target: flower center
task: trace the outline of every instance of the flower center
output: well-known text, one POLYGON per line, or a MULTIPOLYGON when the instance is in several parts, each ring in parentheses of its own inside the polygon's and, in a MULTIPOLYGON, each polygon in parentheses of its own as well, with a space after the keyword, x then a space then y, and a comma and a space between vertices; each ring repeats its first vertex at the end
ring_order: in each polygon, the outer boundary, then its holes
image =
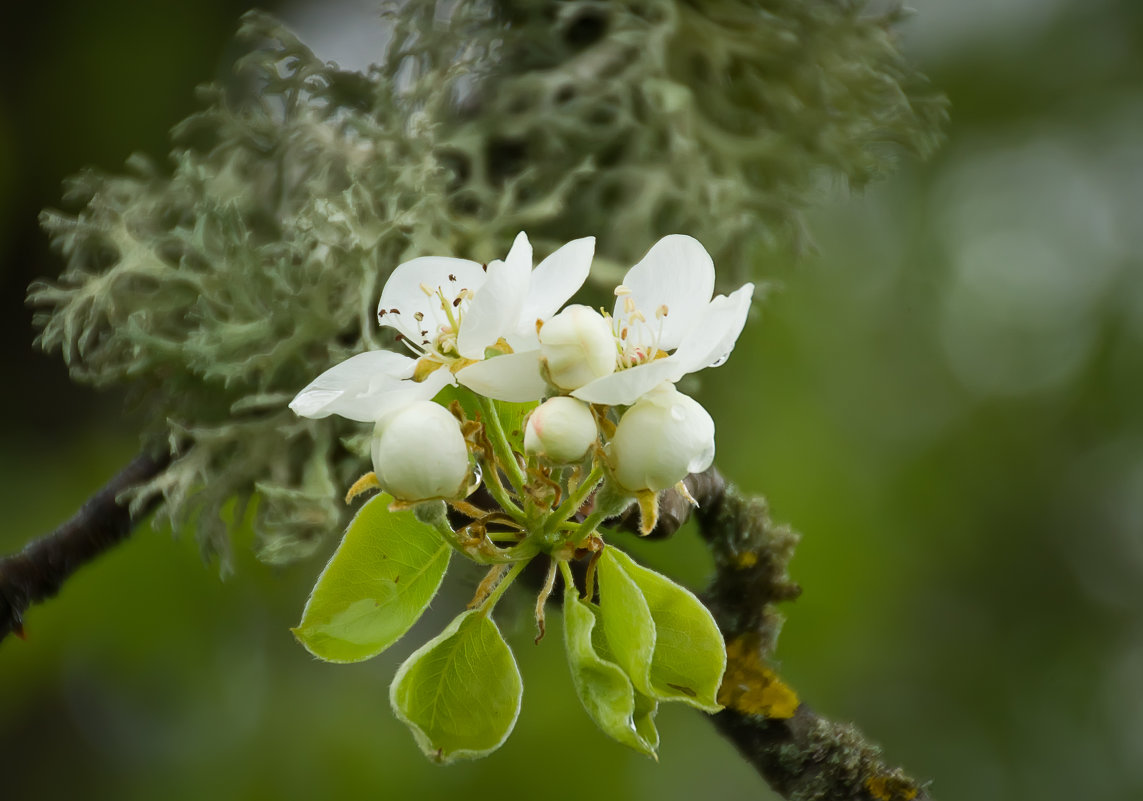
POLYGON ((619 370, 626 369, 665 357, 669 354, 659 346, 662 336, 663 322, 670 311, 665 303, 656 309, 654 315, 657 324, 649 322, 646 315, 637 308, 630 289, 620 284, 615 290, 615 295, 623 299, 623 313, 621 317, 612 318, 605 311, 603 315, 610 320, 616 343, 619 370))

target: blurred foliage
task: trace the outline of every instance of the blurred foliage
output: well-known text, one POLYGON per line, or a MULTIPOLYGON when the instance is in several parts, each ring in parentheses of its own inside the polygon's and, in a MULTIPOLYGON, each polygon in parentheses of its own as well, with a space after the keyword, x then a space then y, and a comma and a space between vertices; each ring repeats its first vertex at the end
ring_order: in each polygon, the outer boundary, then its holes
POLYGON ((414 255, 449 254, 486 259, 502 253, 520 228, 544 248, 584 234, 600 234, 600 260, 629 264, 663 233, 692 231, 739 280, 751 275, 761 245, 787 239, 821 179, 862 184, 887 168, 894 144, 926 155, 938 138, 944 107, 897 52, 891 28, 896 16, 864 16, 856 3, 721 0, 698 7, 664 1, 627 3, 407 4, 391 11, 392 41, 384 59, 364 75, 326 65, 268 15, 250 14, 243 20, 234 86, 208 86, 200 92, 205 108, 175 128, 170 178, 140 156, 130 159, 126 176, 88 171, 69 181, 66 199, 79 214, 45 213, 42 222, 68 263, 60 282, 32 286, 41 348, 61 351, 74 379, 102 386, 129 383, 154 432, 167 432, 176 461, 135 495, 137 504, 161 492, 160 518, 195 532, 207 555, 220 554, 228 567, 227 529, 244 519, 252 499, 262 558, 280 563, 308 554, 345 520, 339 492, 361 468, 361 455, 342 443, 355 427, 336 420, 298 420, 284 405, 314 375, 354 353, 377 346, 374 304, 389 269, 414 255))
MULTIPOLYGON (((1143 796, 1143 406, 1143 230, 1136 219, 1143 200, 1143 11, 1135 0, 1027 0, 1012 2, 917 0, 903 40, 954 106, 948 144, 936 159, 810 218, 820 256, 792 271, 782 259, 767 261, 766 273, 784 280, 725 367, 705 376, 700 396, 718 422, 719 464, 738 484, 769 496, 775 514, 804 533, 791 569, 806 593, 790 607, 778 653, 782 675, 820 712, 854 720, 914 773, 932 778, 937 799, 1128 799, 1143 796)), ((0 650, 0 754, 5 798, 343 798, 373 796, 644 799, 772 797, 701 716, 671 709, 658 719, 666 746, 658 766, 600 737, 577 704, 560 648, 531 647, 526 598, 514 633, 527 695, 516 737, 491 761, 442 771, 426 763, 386 707, 385 688, 401 656, 341 670, 313 663, 288 635, 319 568, 314 560, 274 569, 251 558, 248 527, 236 535, 235 579, 223 583, 199 565, 192 544, 146 533, 77 576, 58 600, 30 611, 28 643, 6 642, 0 650)), ((148 98, 190 97, 185 38, 201 35, 187 20, 97 24, 89 10, 29 41, 25 72, 44 108, 0 117, 0 145, 21 148, 0 158, 15 175, 1 204, 29 223, 56 190, 39 190, 91 160, 110 170, 125 154, 105 142, 160 152, 162 130, 188 111, 160 119, 162 107, 118 97, 139 65, 131 40, 171 54, 166 88, 137 89, 148 98), (115 81, 56 65, 73 50, 94 65, 118 64, 115 81), (92 110, 74 120, 65 113, 81 101, 92 110)), ((61 520, 134 452, 135 421, 128 426, 28 356, 29 327, 12 284, 8 367, 17 390, 7 394, 0 499, 8 515, 0 546, 10 551, 61 520)), ((685 532, 670 542, 622 541, 656 568, 699 588, 710 564, 698 539, 685 532)), ((450 578, 426 637, 469 597, 480 576, 450 578)), ((220 28, 197 48, 216 58, 226 37, 220 28)), ((44 254, 31 259, 43 275, 58 269, 44 254)))

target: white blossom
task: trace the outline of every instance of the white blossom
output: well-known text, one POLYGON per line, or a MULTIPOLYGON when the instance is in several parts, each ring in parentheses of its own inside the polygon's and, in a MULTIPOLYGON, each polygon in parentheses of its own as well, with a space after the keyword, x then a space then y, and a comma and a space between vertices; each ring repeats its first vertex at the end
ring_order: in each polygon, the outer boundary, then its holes
POLYGON ((526 452, 543 458, 554 464, 569 464, 581 461, 598 437, 597 425, 589 407, 580 400, 560 396, 551 398, 533 410, 527 421, 524 434, 524 447, 526 452))
POLYGON ((289 406, 301 416, 317 418, 337 414, 362 422, 374 422, 383 415, 406 404, 432 398, 442 387, 459 382, 482 394, 508 401, 537 400, 548 387, 539 371, 536 323, 551 316, 586 280, 594 250, 594 237, 573 240, 554 252, 532 271, 532 249, 525 234, 520 232, 505 260, 482 265, 475 261, 444 257, 420 257, 401 264, 393 271, 382 292, 377 314, 380 324, 395 329, 411 356, 381 350, 359 354, 324 372, 296 396, 289 406), (503 355, 485 358, 497 350, 503 355))
POLYGON ((671 382, 663 382, 646 393, 622 415, 609 444, 608 459, 615 480, 626 489, 635 492, 645 490, 658 491, 672 487, 691 473, 705 470, 713 461, 715 450, 713 421, 708 412, 695 400, 677 391, 671 382))
POLYGON ((541 360, 546 365, 549 380, 563 390, 573 390, 615 371, 617 362, 615 345, 610 325, 602 315, 586 306, 572 305, 557 314, 544 324, 539 333, 541 360))
MULTIPOLYGON (((595 361, 604 351, 593 328, 585 322, 574 329, 589 336, 578 343, 560 333, 560 344, 568 349, 556 353, 548 352, 549 371, 556 384, 581 400, 604 405, 630 405, 663 381, 675 382, 687 374, 725 362, 745 324, 754 287, 750 282, 727 296, 712 296, 715 278, 714 265, 708 253, 697 240, 685 235, 670 235, 659 240, 636 266, 631 268, 616 291, 616 302, 608 324, 614 362, 595 361)), ((543 397, 546 390, 535 382, 535 362, 545 354, 529 351, 512 354, 510 362, 497 357, 468 370, 496 371, 495 380, 488 380, 478 388, 482 393, 505 400, 534 400, 543 397)), ((541 328, 540 337, 542 347, 557 335, 544 333, 562 316, 556 315, 541 328)))
POLYGON ((453 499, 464 496, 469 477, 469 460, 468 451, 458 420, 447 410, 432 401, 417 401, 386 416, 376 423, 371 445, 375 474, 381 487, 395 498, 408 502, 414 502, 438 498, 453 499))

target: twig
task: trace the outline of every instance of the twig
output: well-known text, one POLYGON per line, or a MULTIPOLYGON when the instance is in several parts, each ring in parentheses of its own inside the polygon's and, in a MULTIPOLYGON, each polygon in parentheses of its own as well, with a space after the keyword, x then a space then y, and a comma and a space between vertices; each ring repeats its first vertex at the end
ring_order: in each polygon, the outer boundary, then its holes
POLYGON ((137 524, 147 517, 159 500, 157 496, 132 513, 128 506, 117 501, 121 494, 160 473, 169 464, 170 456, 142 453, 88 500, 74 516, 54 531, 30 543, 20 552, 0 559, 0 642, 10 633, 23 634, 23 615, 30 606, 56 595, 68 577, 80 567, 129 536, 137 524))
MULTIPOLYGON (((801 589, 790 579, 787 568, 799 536, 786 526, 775 525, 763 499, 744 497, 713 468, 686 478, 686 486, 699 505, 694 512, 701 534, 714 557, 717 575, 702 598, 712 612, 728 644, 728 671, 719 700, 726 708, 711 718, 714 724, 782 797, 807 801, 930 801, 926 788, 881 759, 880 748, 868 742, 856 727, 822 718, 795 695, 765 663, 774 647, 782 618, 773 605, 797 597, 801 589)), ((676 493, 668 492, 662 495, 659 521, 651 537, 670 537, 688 520, 693 508, 676 493)), ((619 521, 622 527, 637 532, 638 519, 627 515, 619 521)))

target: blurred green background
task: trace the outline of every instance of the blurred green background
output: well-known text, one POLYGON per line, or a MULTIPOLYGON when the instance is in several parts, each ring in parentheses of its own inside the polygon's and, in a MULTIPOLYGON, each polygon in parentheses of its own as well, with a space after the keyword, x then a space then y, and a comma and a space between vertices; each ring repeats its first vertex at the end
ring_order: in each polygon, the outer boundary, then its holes
MULTIPOLYGON (((1134 0, 919 1, 905 29, 908 49, 953 103, 949 142, 932 163, 910 165, 860 197, 826 186, 813 226, 820 252, 806 263, 765 265, 781 282, 725 367, 705 375, 699 394, 719 424, 719 466, 742 487, 768 495, 776 515, 805 533, 792 568, 806 594, 791 606, 779 650, 783 675, 823 714, 852 719, 943 799, 1143 799, 1143 234, 1143 6, 1134 0)), ((346 797, 635 799, 772 797, 701 716, 680 708, 663 710, 661 763, 655 764, 599 736, 577 704, 563 659, 559 628, 534 648, 526 598, 500 615, 525 675, 525 706, 514 736, 493 758, 445 769, 429 765, 388 709, 386 688, 397 663, 469 597, 478 576, 456 569, 428 619, 391 653, 362 665, 316 664, 289 636, 322 561, 273 571, 238 547, 235 575, 223 583, 188 539, 144 531, 75 577, 58 599, 31 610, 27 638, 0 645, 0 798, 221 799, 346 797)), ((71 385, 59 360, 34 351, 25 285, 61 268, 34 222, 40 208, 60 204, 60 180, 87 164, 116 171, 132 150, 162 157, 169 127, 195 109, 193 86, 221 76, 243 2, 220 0, 155 4, 58 0, 13 13, 0 27, 0 351, 6 371, 0 454, 0 551, 9 552, 64 520, 134 452, 135 431, 115 398, 71 385)), ((379 45, 368 2, 274 6, 322 56, 361 67, 379 45)), ((664 544, 642 543, 638 552, 656 566, 701 587, 709 563, 692 532, 664 544)))

